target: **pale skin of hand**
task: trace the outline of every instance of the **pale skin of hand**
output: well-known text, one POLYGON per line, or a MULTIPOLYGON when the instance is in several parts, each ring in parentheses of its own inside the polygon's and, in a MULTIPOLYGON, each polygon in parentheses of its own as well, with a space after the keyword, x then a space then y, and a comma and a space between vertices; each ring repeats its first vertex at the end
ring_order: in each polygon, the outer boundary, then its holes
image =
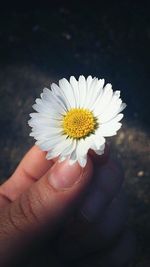
MULTIPOLYGON (((80 202, 80 214, 84 219, 88 221, 88 234, 85 239, 84 230, 76 235, 84 247, 85 241, 85 250, 82 254, 91 249, 91 245, 95 249, 101 245, 95 238, 102 228, 99 218, 108 205, 119 190, 122 182, 122 176, 114 165, 109 161, 107 152, 102 156, 98 157, 94 155, 89 156, 86 167, 83 169, 77 164, 70 166, 67 161, 60 163, 56 160, 47 161, 45 158, 45 153, 40 150, 37 146, 33 146, 20 163, 16 170, 12 175, 0 188, 0 266, 11 266, 12 261, 17 259, 22 252, 27 250, 37 237, 44 236, 48 228, 48 234, 50 237, 55 235, 60 226, 70 215, 76 208, 78 211, 80 202), (104 175, 99 173, 95 179, 100 184, 102 200, 99 198, 94 203, 97 190, 97 185, 95 186, 92 181, 96 168, 102 171, 104 163, 104 173, 108 163, 113 175, 109 183, 106 179, 100 178, 104 175), (90 208, 89 202, 93 202, 96 209, 90 208), (93 189, 91 194, 90 184, 93 189), (113 185, 111 188, 111 182, 113 185), (93 225, 95 225, 93 231, 93 225)), ((67 252, 69 248, 73 251, 73 258, 80 256, 80 252, 75 250, 71 245, 70 230, 66 229, 65 242, 67 252)), ((65 247, 60 245, 60 254, 65 254, 65 247)), ((64 238, 63 233, 60 239, 60 243, 64 244, 64 238)), ((111 212, 106 212, 106 220, 105 227, 107 224, 107 218, 111 212)), ((71 227, 76 229, 76 223, 71 227)))

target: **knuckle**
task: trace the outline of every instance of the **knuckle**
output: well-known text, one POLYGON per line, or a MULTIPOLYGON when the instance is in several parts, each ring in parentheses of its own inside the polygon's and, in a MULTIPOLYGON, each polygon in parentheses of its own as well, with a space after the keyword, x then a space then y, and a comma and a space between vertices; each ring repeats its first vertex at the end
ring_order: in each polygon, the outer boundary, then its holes
MULTIPOLYGON (((17 211, 13 210, 17 207, 14 208, 14 205, 12 208, 8 209, 8 218, 9 222, 8 224, 8 228, 13 229, 15 229, 15 231, 20 232, 24 232, 21 221, 18 215, 19 214, 15 212, 17 211)), ((18 210, 18 206, 17 209, 15 210, 18 210)))
POLYGON ((31 200, 30 192, 27 192, 21 196, 19 204, 22 216, 23 216, 23 220, 28 224, 31 223, 29 224, 35 225, 39 223, 37 214, 36 214, 34 202, 35 202, 34 199, 34 193, 31 200))
POLYGON ((20 196, 12 205, 8 210, 9 210, 9 215, 8 213, 10 227, 16 231, 21 233, 22 232, 28 233, 31 228, 33 231, 44 225, 48 218, 50 213, 49 210, 50 205, 50 201, 49 196, 52 189, 45 185, 40 185, 33 189, 33 187, 20 196))
POLYGON ((38 219, 34 211, 34 207, 32 210, 32 208, 29 201, 28 194, 23 194, 17 201, 13 203, 13 204, 8 210, 8 224, 9 228, 18 233, 27 233, 30 229, 31 228, 35 228, 35 226, 39 223, 38 220, 38 219))
POLYGON ((49 213, 48 204, 46 203, 49 203, 49 191, 48 187, 47 189, 39 186, 39 187, 36 188, 36 190, 29 190, 23 197, 22 195, 22 200, 20 203, 22 211, 26 220, 33 224, 33 223, 37 225, 42 224, 45 219, 46 214, 49 213), (47 211, 48 209, 48 213, 47 211))

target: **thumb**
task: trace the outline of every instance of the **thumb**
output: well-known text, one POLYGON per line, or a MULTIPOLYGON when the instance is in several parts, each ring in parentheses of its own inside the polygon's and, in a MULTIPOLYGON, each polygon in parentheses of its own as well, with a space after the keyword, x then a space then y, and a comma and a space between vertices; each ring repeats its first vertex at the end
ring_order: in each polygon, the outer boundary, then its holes
POLYGON ((39 234, 43 233, 48 228, 49 233, 52 234, 56 228, 66 215, 79 199, 89 182, 92 174, 92 164, 89 158, 86 166, 83 170, 76 162, 74 165, 69 165, 67 161, 60 163, 56 162, 50 170, 26 192, 24 193, 16 200, 0 213, 0 255, 3 255, 4 260, 10 255, 11 257, 18 253, 18 249, 26 249, 31 241, 39 234))

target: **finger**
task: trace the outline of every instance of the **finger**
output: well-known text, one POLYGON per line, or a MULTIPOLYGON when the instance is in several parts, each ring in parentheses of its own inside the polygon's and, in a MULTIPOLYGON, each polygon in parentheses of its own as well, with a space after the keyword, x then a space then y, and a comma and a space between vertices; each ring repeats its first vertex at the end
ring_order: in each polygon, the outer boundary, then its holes
POLYGON ((73 165, 69 165, 67 161, 60 163, 56 162, 52 168, 40 180, 35 183, 15 201, 6 207, 0 214, 0 254, 3 255, 3 260, 6 259, 16 252, 21 249, 29 247, 29 241, 41 234, 48 229, 51 235, 54 231, 60 222, 64 219, 68 212, 73 209, 74 205, 78 202, 80 197, 87 186, 90 180, 92 172, 92 164, 89 158, 86 168, 82 169, 77 163, 73 165))
POLYGON ((45 156, 45 152, 41 151, 37 146, 33 146, 27 153, 24 157, 14 173, 13 174, 0 188, 1 202, 0 201, 1 205, 2 206, 6 204, 10 201, 14 201, 17 198, 30 186, 35 182, 48 171, 48 170, 53 164, 53 162, 51 161, 46 160, 45 156))
POLYGON ((60 251, 64 258, 75 259, 82 257, 86 254, 97 251, 97 250, 102 249, 109 246, 113 243, 125 226, 126 224, 128 212, 126 197, 124 193, 120 192, 116 198, 112 202, 108 208, 103 215, 99 223, 87 223, 84 219, 77 222, 73 221, 69 227, 66 226, 66 229, 60 239, 60 251))
POLYGON ((80 222, 79 220, 73 231, 73 224, 67 228, 70 229, 69 237, 65 237, 69 239, 61 242, 65 244, 63 248, 66 252, 68 248, 69 252, 70 251, 69 255, 71 256, 71 251, 73 251, 73 256, 81 255, 84 249, 90 245, 90 239, 91 241, 91 247, 93 246, 95 248, 97 243, 96 240, 101 238, 99 229, 101 229, 100 223, 104 216, 104 214, 107 210, 112 200, 118 193, 120 189, 121 185, 123 181, 123 175, 122 170, 114 161, 110 160, 104 165, 99 168, 97 167, 93 176, 94 176, 91 183, 86 195, 81 205, 80 212, 84 219, 80 222), (72 232, 75 233, 75 240, 72 238, 72 232), (73 247, 67 245, 73 243, 73 247), (73 242, 71 242, 71 239, 74 240, 73 242), (80 244, 80 243, 82 244, 82 249, 80 244), (95 228, 98 227, 98 229, 95 228), (92 242, 93 239, 93 244, 92 242))
POLYGON ((88 192, 81 206, 81 212, 84 217, 90 222, 95 222, 100 219, 102 215, 114 197, 118 192, 119 191, 123 181, 123 172, 121 166, 119 165, 114 161, 110 159, 109 159, 107 163, 104 166, 98 167, 95 170, 94 176, 88 192))
POLYGON ((106 164, 109 158, 109 153, 110 155, 109 151, 110 153, 109 148, 107 144, 105 145, 104 154, 101 155, 97 155, 93 150, 89 150, 89 154, 91 157, 94 163, 99 166, 106 164))
POLYGON ((114 245, 109 252, 105 253, 102 260, 102 266, 109 267, 126 267, 130 264, 134 257, 135 253, 136 244, 135 243, 135 236, 131 230, 127 229, 126 229, 120 237, 115 247, 114 245))
MULTIPOLYGON (((116 243, 115 243, 107 250, 104 249, 100 250, 93 254, 93 250, 80 260, 81 261, 83 266, 89 266, 89 262, 91 263, 90 266, 93 266, 93 263, 95 263, 95 258, 97 258, 97 262, 99 262, 100 266, 111 267, 128 267, 132 262, 134 258, 136 249, 136 242, 134 233, 129 229, 125 229, 121 234, 118 239, 116 243)), ((69 251, 68 252, 68 257, 69 255, 70 257, 69 251)), ((67 258, 69 261, 69 257, 67 258)))

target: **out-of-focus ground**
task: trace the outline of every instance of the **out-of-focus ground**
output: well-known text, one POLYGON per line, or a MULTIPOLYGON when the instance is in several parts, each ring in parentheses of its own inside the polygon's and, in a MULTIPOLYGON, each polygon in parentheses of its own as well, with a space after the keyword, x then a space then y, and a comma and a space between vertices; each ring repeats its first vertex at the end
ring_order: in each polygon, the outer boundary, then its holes
POLYGON ((91 74, 100 78, 104 78, 113 84, 114 89, 121 89, 123 99, 128 105, 125 114, 124 124, 117 136, 110 139, 112 155, 120 159, 124 167, 125 173, 125 187, 128 195, 130 208, 130 216, 129 223, 137 234, 137 249, 136 258, 132 267, 146 267, 150 266, 150 186, 149 162, 150 158, 149 125, 149 102, 150 30, 148 6, 146 1, 141 4, 136 1, 113 1, 109 4, 102 4, 76 1, 71 4, 57 1, 49 6, 18 8, 12 7, 1 9, 0 14, 0 129, 0 177, 2 183, 12 172, 28 148, 33 144, 33 140, 28 136, 30 130, 27 124, 34 100, 38 97, 43 87, 49 87, 50 83, 62 77, 68 78, 71 74, 77 77, 80 74, 87 75, 91 74))

